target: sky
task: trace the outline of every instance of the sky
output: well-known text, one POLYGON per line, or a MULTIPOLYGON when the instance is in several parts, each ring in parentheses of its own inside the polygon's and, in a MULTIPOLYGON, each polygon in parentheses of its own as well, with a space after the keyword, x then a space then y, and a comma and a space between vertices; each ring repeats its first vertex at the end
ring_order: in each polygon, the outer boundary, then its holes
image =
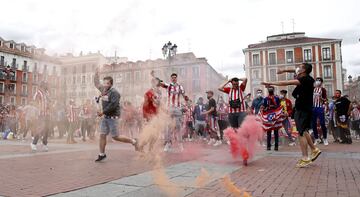
POLYGON ((75 54, 99 51, 106 56, 113 56, 116 50, 118 56, 127 57, 132 61, 162 58, 161 46, 169 41, 177 44, 179 53, 192 51, 197 57, 205 57, 216 70, 231 77, 236 76, 243 76, 244 55, 242 50, 250 44, 266 40, 266 36, 276 34, 293 32, 293 27, 296 32, 305 32, 308 37, 326 37, 343 39, 342 47, 343 65, 348 71, 348 75, 360 75, 360 0, 304 0, 300 1, 282 0, 180 0, 176 1, 168 0, 103 0, 99 1, 87 0, 0 0, 1 13, 0 22, 0 37, 5 39, 45 48, 48 54, 63 54, 70 52, 75 54), (292 20, 296 21, 294 26, 292 20))

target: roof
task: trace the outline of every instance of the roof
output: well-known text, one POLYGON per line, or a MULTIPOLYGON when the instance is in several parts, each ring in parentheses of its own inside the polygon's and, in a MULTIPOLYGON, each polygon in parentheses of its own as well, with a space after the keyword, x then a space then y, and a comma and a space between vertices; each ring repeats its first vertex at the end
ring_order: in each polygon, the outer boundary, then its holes
POLYGON ((248 49, 259 48, 272 47, 286 45, 293 45, 305 43, 309 43, 329 41, 340 41, 339 39, 327 38, 323 38, 305 37, 300 37, 302 38, 285 39, 279 40, 275 40, 267 41, 262 43, 252 44, 248 45, 248 49))

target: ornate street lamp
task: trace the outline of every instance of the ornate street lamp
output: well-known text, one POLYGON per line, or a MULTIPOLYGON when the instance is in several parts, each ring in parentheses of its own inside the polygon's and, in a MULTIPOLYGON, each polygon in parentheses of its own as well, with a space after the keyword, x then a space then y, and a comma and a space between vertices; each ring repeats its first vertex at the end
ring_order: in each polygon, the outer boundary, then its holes
POLYGON ((171 59, 171 57, 175 56, 177 52, 177 45, 175 44, 173 44, 169 41, 167 44, 166 42, 162 48, 162 52, 165 59, 171 59))

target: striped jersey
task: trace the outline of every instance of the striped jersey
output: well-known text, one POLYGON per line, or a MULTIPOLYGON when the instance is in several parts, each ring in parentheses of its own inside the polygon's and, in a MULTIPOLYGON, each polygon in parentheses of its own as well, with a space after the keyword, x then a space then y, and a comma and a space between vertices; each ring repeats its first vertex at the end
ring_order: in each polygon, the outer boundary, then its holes
POLYGON ((70 103, 68 114, 68 118, 69 122, 75 122, 77 117, 76 113, 76 109, 75 105, 71 104, 70 103))
POLYGON ((323 107, 324 103, 325 102, 327 97, 326 93, 326 89, 322 87, 315 87, 313 93, 313 107, 323 107))
POLYGON ((228 107, 224 104, 220 104, 217 111, 218 111, 218 119, 221 120, 227 120, 228 118, 228 113, 227 115, 228 111, 228 107))
POLYGON ((49 100, 50 102, 49 96, 47 91, 43 91, 39 89, 35 92, 33 99, 38 105, 39 109, 39 115, 41 116, 45 116, 49 115, 49 100))
POLYGON ((229 102, 230 104, 230 101, 234 101, 235 100, 240 99, 241 103, 241 107, 239 108, 233 108, 230 106, 229 105, 228 112, 231 113, 245 112, 246 110, 244 99, 244 95, 243 91, 245 90, 245 86, 246 85, 242 84, 238 87, 240 88, 225 87, 224 86, 223 91, 228 94, 229 102))
POLYGON ((186 104, 185 109, 185 115, 184 113, 185 117, 185 122, 190 122, 194 121, 193 114, 193 110, 194 112, 193 106, 187 106, 186 104))
POLYGON ((180 85, 176 83, 177 84, 170 83, 172 84, 166 84, 162 87, 165 88, 166 88, 167 94, 167 106, 169 107, 173 107, 180 108, 180 96, 185 94, 184 88, 180 85))

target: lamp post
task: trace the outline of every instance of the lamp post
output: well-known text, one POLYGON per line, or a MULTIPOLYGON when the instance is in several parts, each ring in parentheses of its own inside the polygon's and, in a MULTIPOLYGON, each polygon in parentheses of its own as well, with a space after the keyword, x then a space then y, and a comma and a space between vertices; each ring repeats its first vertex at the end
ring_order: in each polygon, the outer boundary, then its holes
POLYGON ((171 69, 171 61, 172 57, 174 57, 176 55, 177 51, 177 45, 175 44, 173 44, 169 41, 167 44, 166 42, 162 48, 162 51, 164 58, 169 60, 169 66, 171 69))

